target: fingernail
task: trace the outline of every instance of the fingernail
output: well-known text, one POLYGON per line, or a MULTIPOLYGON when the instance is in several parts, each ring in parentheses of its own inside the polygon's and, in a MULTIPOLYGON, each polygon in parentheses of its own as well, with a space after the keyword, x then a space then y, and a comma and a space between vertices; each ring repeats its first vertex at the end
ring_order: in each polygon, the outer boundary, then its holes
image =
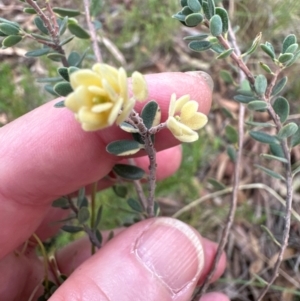
POLYGON ((193 76, 198 77, 200 77, 205 80, 209 87, 210 87, 211 91, 213 91, 214 85, 213 81, 210 75, 207 73, 203 71, 187 71, 189 72, 184 72, 186 73, 193 76))
POLYGON ((170 218, 159 218, 137 239, 135 247, 135 254, 144 266, 152 273, 167 287, 175 294, 183 290, 184 288, 196 283, 204 265, 204 259, 203 248, 200 239, 190 227, 180 221, 170 218))

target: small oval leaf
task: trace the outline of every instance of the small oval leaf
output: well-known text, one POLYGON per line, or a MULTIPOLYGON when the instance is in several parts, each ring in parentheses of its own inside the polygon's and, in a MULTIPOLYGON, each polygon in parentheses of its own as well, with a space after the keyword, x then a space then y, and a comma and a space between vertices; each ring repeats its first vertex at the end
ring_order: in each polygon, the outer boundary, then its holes
POLYGON ((34 20, 34 22, 37 28, 43 33, 47 35, 49 34, 48 30, 44 24, 44 23, 40 17, 38 16, 36 16, 34 20))
POLYGON ((265 92, 267 88, 268 84, 266 77, 263 75, 258 75, 255 79, 254 87, 255 85, 255 90, 259 96, 264 95, 265 92))
POLYGON ((141 114, 141 118, 142 118, 144 123, 147 128, 148 129, 149 129, 153 126, 155 126, 159 124, 160 123, 161 111, 156 101, 151 101, 147 103, 142 110, 141 114))
POLYGON ((53 106, 56 108, 64 108, 65 107, 64 100, 58 102, 53 106))
POLYGON ((256 100, 249 102, 248 105, 249 106, 247 106, 249 110, 260 111, 260 110, 264 110, 268 108, 268 103, 264 101, 256 100))
POLYGON ((58 7, 54 7, 52 10, 56 13, 63 17, 67 16, 70 17, 75 17, 80 15, 82 13, 79 10, 62 8, 58 7))
POLYGON ((143 145, 134 140, 120 140, 109 143, 106 148, 106 149, 109 153, 120 156, 123 155, 129 155, 137 153, 142 147, 143 149, 143 145))
POLYGON ((234 95, 233 99, 238 102, 246 104, 254 100, 256 100, 256 97, 252 96, 249 96, 240 94, 235 96, 234 95))
POLYGON ((186 17, 184 21, 185 22, 187 26, 192 27, 194 27, 201 23, 203 21, 203 17, 202 14, 197 13, 193 13, 187 16, 186 17))
POLYGON ((294 54, 288 53, 283 53, 285 54, 280 54, 278 58, 278 61, 283 64, 287 63, 293 59, 294 58, 294 54))
POLYGON ((223 59, 226 58, 231 55, 234 50, 235 49, 232 48, 228 49, 220 54, 215 58, 219 59, 223 59))
POLYGON ((66 96, 72 92, 73 92, 73 88, 71 87, 70 83, 66 82, 60 82, 56 84, 53 89, 54 89, 54 90, 58 95, 62 96, 66 96))
POLYGON ((233 126, 229 125, 227 125, 225 129, 226 138, 232 143, 234 144, 238 142, 238 135, 237 131, 233 126))
POLYGON ((279 179, 285 181, 285 178, 281 175, 276 172, 273 171, 269 169, 259 165, 255 164, 253 165, 255 166, 264 172, 268 175, 274 178, 279 179))
POLYGON ((286 53, 286 51, 290 45, 291 46, 293 44, 297 43, 297 39, 295 35, 293 34, 289 34, 291 35, 286 36, 283 42, 282 49, 282 53, 286 53))
POLYGON ((200 41, 205 39, 210 35, 206 34, 200 34, 192 36, 187 36, 182 39, 189 41, 194 40, 198 40, 200 41))
POLYGON ((47 57, 51 60, 56 62, 60 62, 62 58, 66 57, 63 55, 63 54, 55 52, 47 54, 47 57))
POLYGON ((223 31, 223 25, 221 17, 218 15, 214 15, 210 20, 209 27, 210 25, 210 31, 213 36, 217 37, 221 35, 223 31))
POLYGON ((78 221, 81 225, 82 224, 88 221, 89 217, 90 217, 90 213, 87 207, 82 207, 78 212, 77 219, 78 217, 78 221))
POLYGON ((83 39, 89 39, 90 37, 89 33, 86 31, 81 27, 77 24, 72 23, 70 24, 69 22, 68 27, 69 31, 78 38, 83 39))
POLYGON ((16 35, 11 35, 7 37, 2 41, 2 45, 5 49, 5 47, 11 47, 15 45, 21 41, 22 40, 22 36, 16 35))
POLYGON ((50 48, 41 48, 39 49, 35 49, 37 50, 30 51, 26 53, 25 54, 26 57, 38 57, 48 54, 50 50, 50 48))
POLYGON ((211 43, 208 41, 193 41, 189 43, 188 46, 191 50, 198 52, 204 51, 211 48, 211 43))
POLYGON ((268 144, 279 144, 279 141, 277 137, 276 136, 272 136, 266 133, 258 131, 250 131, 249 134, 252 138, 260 142, 268 144))
POLYGON ((81 231, 83 231, 83 227, 70 225, 64 225, 60 228, 64 231, 70 233, 77 233, 81 231))
POLYGON ((113 188, 113 190, 117 196, 122 197, 120 198, 125 198, 127 196, 128 190, 126 186, 122 185, 114 185, 113 188))
POLYGON ((57 71, 62 78, 69 82, 69 71, 67 67, 61 67, 57 69, 57 71))
POLYGON ((215 13, 221 17, 222 21, 222 27, 223 33, 226 33, 228 31, 229 25, 229 19, 227 11, 224 8, 220 7, 216 7, 215 9, 215 13))
POLYGON ((296 133, 298 129, 298 125, 296 123, 292 122, 291 122, 282 127, 277 135, 279 139, 285 139, 295 134, 296 133))
POLYGON ((125 179, 132 180, 140 180, 145 175, 145 171, 142 169, 136 166, 124 164, 117 164, 113 167, 113 171, 119 176, 125 179))
POLYGON ((285 159, 287 158, 284 158, 272 155, 266 154, 261 154, 260 156, 267 159, 271 160, 275 160, 279 161, 283 163, 287 163, 289 162, 285 159))
POLYGON ((8 23, 1 23, 0 26, 1 33, 2 32, 6 35, 18 35, 20 31, 20 29, 13 25, 8 23))
POLYGON ((144 211, 140 203, 134 199, 133 198, 129 198, 127 201, 127 203, 131 209, 132 209, 137 212, 141 213, 144 212, 144 211))
POLYGON ((286 75, 285 77, 281 78, 275 85, 272 90, 271 95, 273 96, 279 94, 282 90, 286 84, 288 79, 286 75))
POLYGON ((260 46, 263 51, 273 60, 275 59, 275 53, 273 49, 273 48, 268 45, 264 44, 261 44, 260 46))
POLYGON ((69 204, 68 199, 67 199, 63 197, 60 198, 52 202, 52 207, 65 209, 69 208, 69 204))
POLYGON ((194 12, 199 12, 201 10, 201 6, 198 0, 187 0, 187 4, 190 9, 194 12))
POLYGON ((214 0, 206 0, 208 1, 203 1, 202 4, 203 11, 205 15, 205 16, 208 20, 212 19, 210 18, 215 15, 215 5, 214 0))
POLYGON ((300 144, 300 128, 298 125, 298 130, 294 134, 291 139, 291 147, 294 147, 300 144))
POLYGON ((285 122, 289 115, 290 109, 289 103, 288 102, 285 98, 280 96, 274 102, 272 106, 277 115, 280 117, 280 121, 283 123, 285 122))

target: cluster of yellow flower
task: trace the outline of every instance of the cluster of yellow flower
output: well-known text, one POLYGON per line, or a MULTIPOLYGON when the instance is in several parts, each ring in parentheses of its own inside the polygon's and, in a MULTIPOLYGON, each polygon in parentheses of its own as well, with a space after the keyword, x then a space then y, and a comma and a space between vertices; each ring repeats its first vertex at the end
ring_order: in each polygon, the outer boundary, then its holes
MULTIPOLYGON (((87 131, 94 131, 108 127, 115 123, 120 124, 128 118, 135 105, 136 100, 143 101, 147 99, 148 95, 147 85, 143 75, 138 72, 132 73, 132 89, 133 97, 129 96, 126 71, 122 68, 117 69, 105 64, 96 64, 90 69, 83 69, 76 71, 70 75, 70 83, 74 91, 68 95, 65 101, 65 106, 75 113, 75 117, 81 124, 83 129, 87 131)), ((176 100, 176 95, 172 94, 169 109, 169 116, 166 125, 177 139, 184 142, 192 142, 198 139, 198 134, 194 131, 203 127, 207 121, 207 116, 198 111, 198 103, 190 99, 189 95, 185 95, 176 100)))

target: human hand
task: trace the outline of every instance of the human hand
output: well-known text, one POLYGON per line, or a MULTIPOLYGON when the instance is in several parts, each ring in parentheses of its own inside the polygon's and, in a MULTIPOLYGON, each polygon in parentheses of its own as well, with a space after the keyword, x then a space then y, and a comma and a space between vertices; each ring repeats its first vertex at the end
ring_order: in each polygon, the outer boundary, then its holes
MULTIPOLYGON (((51 226, 51 222, 62 219, 66 215, 66 211, 50 207, 52 201, 62 195, 66 195, 105 176, 120 159, 107 153, 104 148, 111 141, 122 138, 127 134, 115 127, 92 133, 83 132, 71 113, 67 110, 53 108, 55 101, 48 103, 0 129, 1 144, 0 155, 0 229, 0 300, 27 300, 33 291, 44 277, 42 264, 35 254, 33 245, 29 244, 25 252, 22 252, 23 243, 35 232, 41 239, 49 238, 57 232, 57 226, 51 226)), ((57 262, 62 273, 71 274, 67 281, 51 296, 51 301, 72 300, 189 300, 195 285, 205 278, 213 259, 216 247, 213 243, 201 238, 197 232, 181 222, 167 218, 157 218, 143 221, 123 231, 105 245, 93 256, 87 259, 90 248, 85 240, 73 243, 57 253, 57 262)), ((163 121, 167 118, 170 95, 174 92, 178 95, 190 94, 192 99, 199 101, 201 111, 207 114, 211 103, 211 92, 207 83, 203 78, 181 73, 171 73, 146 76, 149 88, 149 99, 155 99, 161 107, 163 121)), ((158 177, 163 178, 173 173, 178 167, 180 160, 180 148, 167 149, 175 146, 179 142, 166 130, 157 134, 156 141, 157 150, 165 150, 158 154, 158 177), (167 158, 168 165, 163 165, 167 158)), ((202 300, 228 300, 226 296, 207 294, 202 300)), ((215 279, 222 273, 226 262, 223 257, 218 268, 215 279)), ((141 166, 147 166, 145 158, 136 158, 137 163, 141 166)), ((106 187, 110 184, 100 179, 99 189, 106 187)))

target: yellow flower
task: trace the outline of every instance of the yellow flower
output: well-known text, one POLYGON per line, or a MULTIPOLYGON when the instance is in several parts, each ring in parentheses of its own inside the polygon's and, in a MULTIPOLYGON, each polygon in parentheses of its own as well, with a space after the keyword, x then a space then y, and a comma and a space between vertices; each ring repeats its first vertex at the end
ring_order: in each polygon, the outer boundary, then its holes
POLYGON ((120 124, 128 117, 135 104, 135 99, 129 97, 127 86, 127 76, 125 70, 122 68, 117 69, 105 64, 96 64, 90 69, 83 69, 76 71, 70 75, 70 83, 74 91, 65 99, 65 106, 75 113, 75 117, 81 124, 83 129, 87 131, 95 131, 110 126, 114 123, 120 124))
POLYGON ((204 113, 197 112, 198 108, 198 104, 195 100, 190 100, 190 95, 185 95, 176 100, 176 94, 172 94, 169 107, 169 116, 167 120, 167 126, 174 136, 179 140, 183 142, 193 142, 199 139, 198 133, 194 130, 198 130, 206 125, 207 121, 207 117, 204 113))

